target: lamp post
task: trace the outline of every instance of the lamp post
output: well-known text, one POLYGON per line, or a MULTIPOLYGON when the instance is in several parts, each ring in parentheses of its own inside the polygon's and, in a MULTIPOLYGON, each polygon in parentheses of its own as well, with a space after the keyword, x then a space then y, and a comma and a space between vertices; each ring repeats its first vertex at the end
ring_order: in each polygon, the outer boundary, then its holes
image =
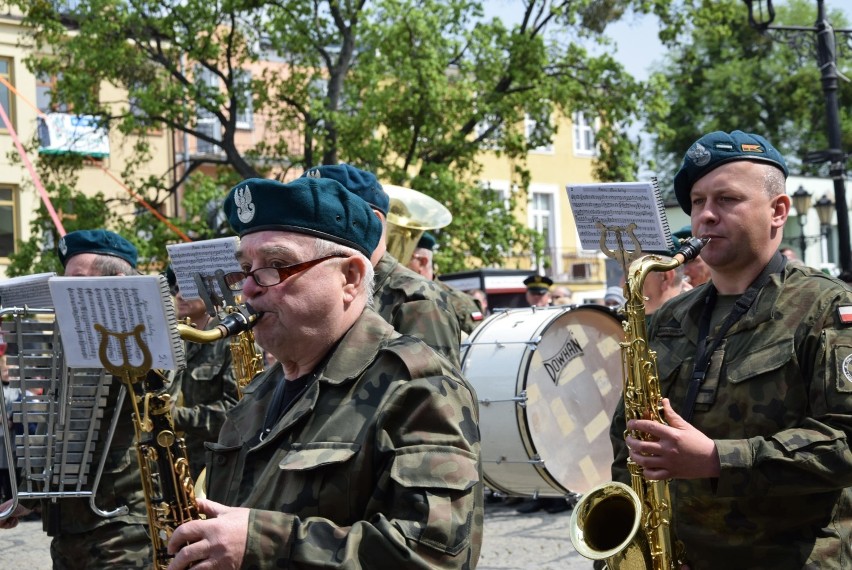
POLYGON ((805 227, 807 220, 807 213, 811 205, 812 194, 806 191, 802 185, 792 195, 793 206, 796 210, 800 228, 800 252, 802 263, 806 260, 805 255, 807 244, 807 239, 805 235, 805 227))
POLYGON ((824 239, 825 248, 823 249, 825 261, 829 259, 828 254, 828 245, 830 241, 830 230, 832 218, 835 209, 835 205, 827 195, 823 195, 814 205, 820 222, 820 227, 821 239, 824 239))
MULTIPOLYGON (((805 157, 805 161, 815 163, 828 162, 830 175, 834 182, 834 192, 837 217, 839 265, 845 271, 852 270, 852 253, 850 249, 850 237, 848 207, 845 194, 845 172, 847 156, 841 147, 841 127, 837 97, 838 85, 838 75, 836 59, 835 31, 845 35, 852 35, 852 30, 834 30, 825 17, 824 0, 817 0, 817 19, 814 27, 790 26, 771 26, 775 16, 772 0, 766 0, 766 10, 763 9, 764 0, 743 0, 747 4, 749 24, 761 32, 769 30, 778 30, 795 34, 816 33, 817 63, 821 73, 822 90, 825 98, 829 149, 810 153, 805 157)), ((802 247, 804 254, 804 241, 802 247)))

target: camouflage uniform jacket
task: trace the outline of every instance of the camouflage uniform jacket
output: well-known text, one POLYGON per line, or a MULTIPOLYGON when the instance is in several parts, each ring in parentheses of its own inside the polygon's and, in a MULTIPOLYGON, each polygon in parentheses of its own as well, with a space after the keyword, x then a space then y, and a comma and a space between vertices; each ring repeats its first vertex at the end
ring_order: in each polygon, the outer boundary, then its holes
POLYGON ((250 507, 248 542, 242 568, 374 567, 397 568, 475 568, 481 546, 483 511, 477 401, 473 391, 451 366, 419 340, 399 334, 368 308, 342 339, 325 365, 316 370, 317 377, 277 422, 261 443, 257 441, 277 382, 282 381, 279 363, 255 378, 236 407, 229 411, 218 444, 208 444, 208 498, 230 505, 250 507))
MULTIPOLYGON (((173 410, 173 417, 175 429, 184 434, 192 474, 196 479, 204 465, 205 456, 204 442, 217 440, 219 432, 225 420, 227 410, 234 406, 238 400, 237 383, 232 368, 232 360, 228 338, 210 343, 186 343, 186 368, 178 373, 169 389, 170 393, 177 396, 177 404, 173 410)), ((211 322, 206 329, 213 328, 217 323, 211 322)))
POLYGON ((460 368, 460 347, 461 337, 458 318, 446 292, 441 289, 439 285, 404 267, 391 254, 385 253, 375 268, 374 293, 374 309, 399 332, 419 338, 435 350, 448 358, 453 365, 460 368))
POLYGON ((448 294, 450 303, 453 307, 456 314, 461 332, 468 336, 484 318, 483 314, 479 306, 473 297, 447 284, 440 281, 435 282, 448 294))
MULTIPOLYGON (((88 533, 97 528, 116 521, 147 526, 148 522, 139 466, 137 461, 135 430, 132 419, 131 395, 126 393, 121 409, 117 408, 118 396, 122 383, 118 378, 113 378, 109 388, 104 417, 100 421, 98 442, 105 442, 114 412, 119 414, 115 432, 108 452, 103 472, 96 494, 95 504, 100 510, 111 511, 121 506, 128 506, 129 514, 108 518, 101 517, 93 512, 88 498, 75 498, 61 499, 52 505, 49 501, 42 501, 42 513, 44 528, 47 532, 56 524, 60 534, 88 533), (51 520, 58 514, 59 522, 51 520)), ((98 449, 92 460, 90 473, 92 480, 102 456, 102 448, 98 449)))
MULTIPOLYGON (((671 481, 677 535, 684 543, 692 569, 835 569, 852 567, 852 365, 852 328, 841 325, 837 307, 852 304, 852 292, 836 280, 803 265, 791 264, 767 283, 747 313, 731 327, 713 356, 695 406, 692 424, 715 441, 721 463, 719 478, 671 481)), ((648 336, 657 354, 662 393, 669 398, 679 414, 693 367, 700 318, 707 284, 674 298, 655 314, 648 336)), ((624 428, 623 405, 618 406, 611 433, 616 459, 612 470, 615 478, 624 482, 627 451, 622 438, 624 428)))

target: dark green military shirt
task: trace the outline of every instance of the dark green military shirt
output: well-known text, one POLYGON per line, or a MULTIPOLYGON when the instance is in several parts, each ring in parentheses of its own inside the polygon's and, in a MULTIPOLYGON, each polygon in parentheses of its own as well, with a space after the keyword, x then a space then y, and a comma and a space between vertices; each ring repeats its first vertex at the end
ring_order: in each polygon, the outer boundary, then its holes
POLYGON ((327 363, 314 371, 317 377, 276 423, 264 440, 258 441, 277 382, 283 381, 279 364, 255 378, 236 407, 230 410, 218 443, 210 445, 207 497, 228 505, 250 507, 248 541, 243 568, 295 567, 475 568, 482 540, 483 511, 477 401, 473 391, 451 365, 416 338, 400 335, 368 308, 335 348, 327 363))
POLYGON ((447 293, 436 283, 427 279, 403 266, 391 254, 385 253, 375 268, 373 309, 377 312, 399 332, 419 338, 432 348, 448 358, 453 365, 460 367, 460 347, 461 337, 458 318, 447 293))
MULTIPOLYGON (((685 544, 690 566, 695 570, 724 568, 763 569, 836 569, 852 567, 852 341, 852 328, 841 323, 838 307, 852 307, 852 292, 838 281, 802 264, 790 264, 764 287, 747 314, 731 327, 713 357, 695 406, 693 425, 715 441, 721 463, 721 475, 714 479, 676 480, 671 482, 676 534, 685 544)), ((655 313, 649 333, 652 348, 657 351, 662 393, 670 398, 675 411, 683 414, 682 405, 695 357, 699 321, 707 289, 705 285, 678 296, 655 313)), ((623 406, 618 406, 611 433, 616 456, 613 477, 626 483, 623 406)))
MULTIPOLYGON (((173 419, 175 428, 178 432, 182 432, 185 439, 193 477, 197 478, 205 462, 204 442, 217 440, 219 431, 224 422, 227 410, 234 406, 238 400, 237 385, 231 365, 232 361, 229 338, 210 343, 185 343, 187 367, 178 373, 169 389, 170 393, 176 396, 177 404, 173 410, 173 419)), ((207 330, 216 326, 216 322, 212 322, 208 325, 207 330)))

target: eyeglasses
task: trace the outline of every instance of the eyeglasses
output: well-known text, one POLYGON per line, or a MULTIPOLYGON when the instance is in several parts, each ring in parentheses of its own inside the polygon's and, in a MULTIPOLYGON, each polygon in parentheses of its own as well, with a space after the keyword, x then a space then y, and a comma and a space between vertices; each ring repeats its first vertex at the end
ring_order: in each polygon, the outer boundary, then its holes
POLYGON ((224 280, 229 289, 233 291, 238 291, 242 289, 248 277, 252 277, 257 285, 263 287, 270 287, 278 284, 298 273, 305 271, 322 262, 334 258, 346 258, 350 255, 338 253, 326 256, 316 259, 279 268, 273 267, 263 267, 250 271, 240 271, 228 273, 224 275, 224 280))

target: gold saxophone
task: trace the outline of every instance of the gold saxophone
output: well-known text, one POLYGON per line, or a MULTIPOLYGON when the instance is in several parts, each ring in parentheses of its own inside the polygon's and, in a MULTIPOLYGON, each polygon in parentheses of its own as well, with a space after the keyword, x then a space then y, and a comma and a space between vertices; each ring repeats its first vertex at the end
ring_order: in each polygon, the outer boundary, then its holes
POLYGON ((232 364, 237 382, 238 390, 238 397, 242 398, 242 391, 250 382, 254 376, 263 371, 263 356, 257 349, 252 328, 259 316, 254 313, 245 314, 234 308, 216 327, 203 331, 187 324, 178 324, 178 331, 182 339, 192 342, 202 344, 214 342, 223 338, 230 337, 229 347, 232 355, 232 364))
POLYGON ((106 370, 123 381, 128 391, 133 410, 132 416, 136 437, 136 448, 153 550, 155 570, 165 570, 172 558, 166 551, 169 539, 179 524, 200 518, 184 439, 176 435, 171 414, 171 397, 165 389, 166 379, 157 371, 151 369, 152 356, 141 337, 145 325, 140 325, 130 333, 119 333, 107 330, 97 323, 95 327, 101 335, 99 355, 106 370), (116 338, 120 344, 123 363, 119 364, 110 361, 108 355, 109 337, 116 338), (128 341, 134 337, 143 357, 141 364, 134 366, 130 364, 128 341))
MULTIPOLYGON (((627 464, 631 477, 631 486, 616 482, 605 483, 587 492, 574 508, 570 524, 570 537, 575 548, 581 555, 593 560, 604 560, 608 569, 635 569, 676 570, 683 563, 684 548, 675 536, 672 526, 672 509, 668 480, 646 480, 641 467, 628 458, 627 464)), ((622 345, 624 421, 646 418, 663 424, 661 397, 655 352, 648 348, 643 290, 644 281, 650 272, 671 270, 696 257, 708 240, 693 238, 685 241, 672 259, 654 255, 643 256, 630 264, 625 286, 625 341, 622 345)), ((646 439, 645 434, 633 431, 632 437, 646 439)))

